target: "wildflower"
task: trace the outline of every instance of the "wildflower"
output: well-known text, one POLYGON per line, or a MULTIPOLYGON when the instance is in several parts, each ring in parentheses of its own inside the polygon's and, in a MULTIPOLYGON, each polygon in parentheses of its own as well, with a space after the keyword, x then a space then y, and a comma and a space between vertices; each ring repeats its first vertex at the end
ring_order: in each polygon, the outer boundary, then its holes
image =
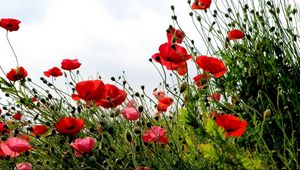
POLYGON ((159 100, 165 97, 166 96, 165 92, 164 92, 160 90, 155 89, 152 94, 156 97, 155 98, 159 100))
POLYGON ((32 148, 27 141, 21 138, 17 137, 13 137, 8 139, 7 140, 7 146, 14 152, 20 153, 25 152, 31 149, 32 148))
POLYGON ((28 74, 26 70, 21 66, 15 69, 11 69, 11 71, 9 71, 6 75, 6 76, 10 81, 14 81, 23 80, 27 77, 28 74))
POLYGON ((126 107, 129 108, 136 108, 137 106, 136 102, 132 99, 130 100, 126 103, 126 107))
POLYGON ((194 83, 195 83, 197 87, 202 88, 205 86, 206 86, 207 82, 211 77, 210 75, 204 74, 200 74, 196 75, 194 78, 193 76, 194 83))
POLYGON ((22 113, 18 112, 15 113, 11 116, 16 120, 21 120, 22 116, 23 116, 22 113))
POLYGON ((158 100, 158 103, 156 107, 158 111, 165 112, 166 112, 168 107, 173 103, 173 99, 169 97, 165 96, 167 97, 164 97, 158 100))
POLYGON ((32 127, 32 133, 35 135, 41 135, 45 133, 47 129, 47 126, 43 125, 35 125, 33 126, 32 127))
POLYGON ((68 70, 68 71, 76 69, 80 67, 81 65, 82 64, 78 62, 78 59, 72 59, 74 60, 70 59, 64 59, 61 64, 61 68, 64 70, 68 70))
POLYGON ((16 165, 16 169, 19 170, 32 170, 32 165, 31 164, 27 162, 22 162, 24 163, 17 163, 16 165))
POLYGON ((227 69, 222 61, 218 59, 213 57, 203 56, 198 56, 196 59, 196 64, 201 68, 207 72, 208 72, 212 74, 217 78, 219 78, 223 76, 227 71, 227 69))
POLYGON ((4 157, 9 156, 13 158, 14 157, 16 157, 20 155, 20 153, 12 151, 8 146, 7 142, 0 141, 0 157, 4 157))
POLYGON ((217 92, 215 92, 209 96, 208 99, 214 101, 220 101, 221 97, 221 93, 217 92))
POLYGON ((0 133, 2 133, 4 129, 4 123, 2 122, 0 122, 0 133))
POLYGON ((96 100, 96 105, 101 106, 105 108, 114 108, 119 105, 123 103, 125 100, 127 95, 126 92, 113 85, 109 84, 106 84, 103 98, 97 101, 96 100))
POLYGON ((176 67, 178 68, 174 67, 175 71, 176 69, 178 73, 178 75, 182 76, 186 74, 187 72, 187 62, 183 62, 181 63, 176 67))
POLYGON ((139 166, 134 169, 135 170, 150 170, 150 168, 146 166, 139 166))
POLYGON ((226 132, 226 137, 232 136, 237 137, 241 137, 244 133, 246 131, 247 125, 247 121, 241 119, 235 116, 227 114, 222 114, 220 115, 216 114, 215 117, 216 117, 216 121, 217 125, 224 129, 226 132))
POLYGON ((159 126, 152 126, 151 129, 147 130, 142 136, 142 140, 147 143, 150 142, 154 142, 168 144, 168 140, 165 136, 167 132, 167 131, 159 126))
POLYGON ((192 9, 195 9, 204 10, 210 7, 212 1, 210 0, 194 0, 194 3, 192 5, 192 9))
POLYGON ((140 114, 136 108, 128 107, 122 110, 122 115, 125 119, 130 120, 135 120, 139 119, 140 115, 140 114))
POLYGON ((80 132, 83 128, 85 124, 85 121, 82 119, 78 119, 70 117, 64 117, 60 119, 55 126, 56 130, 61 133, 64 134, 74 135, 80 132))
POLYGON ((8 31, 17 31, 19 28, 19 24, 22 22, 16 19, 10 18, 3 18, 1 19, 0 20, 0 27, 1 27, 5 29, 8 31))
POLYGON ((171 28, 167 29, 167 34, 168 42, 171 43, 175 42, 180 44, 184 38, 185 37, 185 33, 183 31, 176 29, 171 26, 169 27, 171 28))
POLYGON ((53 76, 53 77, 57 77, 62 76, 62 72, 58 67, 54 67, 48 70, 49 71, 44 71, 44 75, 48 77, 53 76))
POLYGON ((242 39, 245 35, 246 34, 242 31, 237 29, 233 29, 235 30, 228 31, 227 34, 229 40, 231 40, 242 39))
POLYGON ((86 138, 78 138, 74 141, 76 142, 71 143, 70 145, 75 151, 74 155, 77 157, 81 157, 82 155, 83 154, 90 153, 95 145, 96 140, 94 138, 88 137, 84 137, 86 138))
POLYGON ((77 83, 75 87, 76 90, 78 94, 72 94, 72 99, 74 100, 78 100, 82 99, 86 101, 86 102, 99 100, 102 98, 103 98, 105 90, 105 86, 103 82, 100 80, 89 80, 85 81, 82 81, 77 83))
POLYGON ((160 58, 167 62, 170 62, 174 64, 179 64, 188 60, 192 58, 190 54, 189 56, 185 48, 176 44, 169 43, 165 43, 161 45, 160 44, 159 50, 160 58))

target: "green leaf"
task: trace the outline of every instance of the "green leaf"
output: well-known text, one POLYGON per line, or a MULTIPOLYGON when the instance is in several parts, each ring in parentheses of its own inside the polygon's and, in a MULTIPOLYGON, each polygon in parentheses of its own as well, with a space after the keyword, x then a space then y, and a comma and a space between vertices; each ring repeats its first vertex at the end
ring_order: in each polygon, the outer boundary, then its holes
POLYGON ((204 158, 206 158, 212 160, 216 160, 218 159, 217 152, 213 145, 211 144, 199 144, 199 146, 198 146, 201 151, 202 155, 203 153, 204 158))
POLYGON ((210 119, 207 119, 205 127, 206 132, 217 139, 225 140, 225 130, 222 128, 216 125, 215 121, 209 118, 210 119))

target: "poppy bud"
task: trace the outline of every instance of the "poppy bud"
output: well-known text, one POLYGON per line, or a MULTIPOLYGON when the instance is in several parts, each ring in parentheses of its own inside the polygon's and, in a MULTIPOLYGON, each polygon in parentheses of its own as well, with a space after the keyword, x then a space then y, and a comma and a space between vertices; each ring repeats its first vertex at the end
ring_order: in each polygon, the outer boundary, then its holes
POLYGON ((128 142, 132 142, 132 136, 130 132, 126 132, 126 139, 128 142))
POLYGON ((177 16, 175 15, 171 17, 173 20, 177 20, 177 16))
POLYGON ((144 110, 143 106, 139 105, 141 106, 138 106, 138 112, 141 112, 139 113, 143 112, 143 108, 144 110))
POLYGON ((266 119, 271 117, 271 111, 272 110, 268 109, 264 112, 264 119, 266 119))
POLYGON ((173 5, 171 5, 171 10, 175 11, 173 10, 175 9, 173 5))
POLYGON ((179 89, 180 93, 182 93, 186 90, 187 86, 187 83, 186 82, 182 82, 180 85, 180 91, 179 89))
POLYGON ((134 133, 139 134, 141 134, 141 131, 139 127, 135 127, 134 129, 134 133))
POLYGON ((190 12, 189 15, 192 16, 193 16, 193 12, 190 12))

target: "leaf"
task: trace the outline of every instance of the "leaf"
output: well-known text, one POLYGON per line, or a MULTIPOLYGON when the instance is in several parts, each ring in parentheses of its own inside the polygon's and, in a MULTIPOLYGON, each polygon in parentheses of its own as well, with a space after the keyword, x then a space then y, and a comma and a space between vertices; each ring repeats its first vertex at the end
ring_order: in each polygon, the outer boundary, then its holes
POLYGON ((204 158, 205 158, 213 160, 217 160, 218 159, 217 152, 213 145, 211 144, 199 144, 198 146, 201 151, 202 155, 203 153, 204 158))
POLYGON ((197 119, 196 115, 195 115, 191 112, 187 111, 186 109, 182 108, 181 110, 180 108, 179 122, 186 124, 194 128, 199 128, 200 126, 197 119))
POLYGON ((216 125, 215 121, 214 120, 209 118, 210 119, 207 119, 205 127, 206 132, 217 139, 225 140, 225 130, 222 128, 216 125))

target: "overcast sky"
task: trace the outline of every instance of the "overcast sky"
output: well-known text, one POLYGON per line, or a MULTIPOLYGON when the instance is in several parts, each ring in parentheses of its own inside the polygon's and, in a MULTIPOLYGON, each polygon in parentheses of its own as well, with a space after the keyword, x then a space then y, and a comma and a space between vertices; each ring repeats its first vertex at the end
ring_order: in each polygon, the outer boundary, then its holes
MULTIPOLYGON (((182 11, 188 17, 188 7, 185 0, 145 0, 141 1, 135 0, 40 0, 0 0, 0 18, 15 18, 20 20, 21 22, 19 31, 9 33, 10 39, 18 56, 20 65, 24 66, 28 71, 30 77, 37 81, 44 71, 54 66, 60 67, 60 62, 65 58, 78 58, 82 65, 80 71, 85 78, 95 78, 98 72, 107 83, 111 76, 120 76, 125 69, 125 75, 130 83, 134 86, 138 87, 143 84, 152 89, 157 86, 160 80, 159 75, 153 66, 148 60, 152 54, 156 53, 160 44, 166 42, 166 30, 171 23, 172 25, 170 5, 175 4, 178 8, 178 12, 182 11)), ((5 29, 0 29, 0 64, 4 69, 7 72, 16 65, 13 55, 6 41, 5 34, 5 29)))
MULTIPOLYGON (((165 31, 172 22, 171 18, 172 12, 169 7, 174 4, 179 22, 186 33, 196 40, 200 39, 188 15, 190 11, 186 0, 77 0, 0 0, 0 18, 15 18, 21 20, 19 31, 9 33, 10 39, 18 56, 20 64, 28 70, 29 76, 38 81, 43 72, 54 66, 60 67, 61 59, 70 58, 68 59, 78 58, 82 65, 80 69, 83 76, 87 79, 95 78, 98 72, 107 84, 111 76, 117 76, 121 75, 124 69, 128 82, 136 88, 144 84, 151 89, 155 88, 160 80, 159 75, 153 66, 148 60, 152 55, 158 51, 159 45, 167 41, 165 31)), ((5 30, 0 28, 0 64, 6 72, 16 66, 15 60, 5 38, 5 30)), ((202 44, 198 46, 202 53, 206 54, 205 48, 202 44)), ((63 78, 56 80, 64 82, 63 78)), ((211 8, 215 8, 215 4, 212 4, 211 8)))

